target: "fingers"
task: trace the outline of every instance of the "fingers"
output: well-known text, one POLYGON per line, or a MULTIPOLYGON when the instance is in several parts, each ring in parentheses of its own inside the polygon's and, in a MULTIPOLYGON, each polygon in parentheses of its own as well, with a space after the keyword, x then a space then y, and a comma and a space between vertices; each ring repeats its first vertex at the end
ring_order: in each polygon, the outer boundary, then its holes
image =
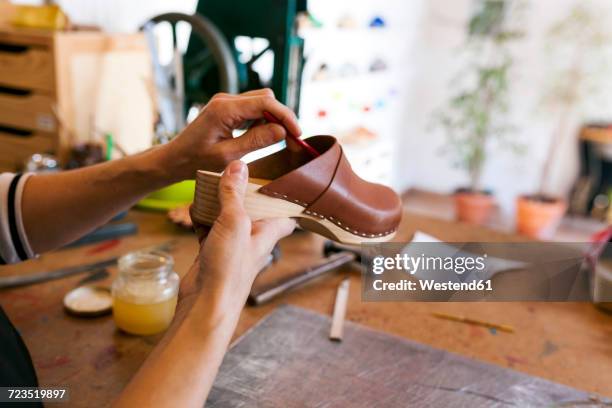
POLYGON ((286 137, 286 131, 282 126, 275 124, 262 124, 251 128, 241 136, 230 141, 226 141, 222 143, 235 143, 240 156, 259 149, 269 146, 282 140, 286 137))
POLYGON ((244 214, 244 209, 243 204, 247 186, 248 172, 247 166, 239 160, 235 160, 230 163, 225 170, 219 182, 218 193, 221 209, 221 213, 244 214))
POLYGON ((259 96, 255 97, 250 97, 244 107, 246 112, 251 115, 250 119, 262 118, 264 111, 268 111, 278 119, 289 132, 296 136, 300 136, 302 132, 295 114, 293 111, 281 103, 273 97, 263 96, 259 96))
POLYGON ((234 94, 222 93, 223 92, 218 93, 213 96, 215 98, 234 98, 246 96, 270 96, 274 97, 274 92, 269 88, 262 88, 258 89, 249 91, 238 94, 234 94))
POLYGON ((227 104, 227 107, 223 109, 225 115, 231 117, 235 126, 247 120, 253 120, 262 119, 264 111, 268 111, 273 115, 280 120, 283 125, 288 131, 297 136, 301 135, 301 130, 295 113, 276 99, 273 92, 269 89, 259 89, 261 90, 250 91, 239 95, 219 94, 215 95, 211 100, 210 105, 214 103, 218 105, 227 104))
POLYGON ((290 138, 287 138, 286 141, 286 145, 288 150, 293 153, 299 153, 303 151, 303 147, 298 144, 297 142, 290 138))
POLYGON ((195 220, 193 208, 193 203, 189 208, 189 212, 192 223, 193 228, 198 238, 199 243, 202 244, 202 243, 208 235, 210 231, 210 227, 201 224, 196 221, 195 220))
POLYGON ((269 88, 263 88, 261 89, 253 90, 242 93, 238 96, 266 96, 275 97, 274 92, 269 88))
POLYGON ((278 241, 292 233, 296 226, 295 220, 287 218, 276 218, 274 219, 270 219, 260 220, 253 223, 252 232, 252 240, 253 250, 260 255, 266 255, 270 253, 278 241))

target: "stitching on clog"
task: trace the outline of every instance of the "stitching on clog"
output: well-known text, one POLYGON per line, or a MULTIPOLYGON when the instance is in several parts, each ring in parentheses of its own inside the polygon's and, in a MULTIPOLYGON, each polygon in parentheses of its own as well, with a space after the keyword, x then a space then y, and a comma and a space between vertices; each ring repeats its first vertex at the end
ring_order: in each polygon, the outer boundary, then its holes
MULTIPOLYGON (((323 215, 313 211, 305 209, 304 212, 305 214, 315 216, 321 219, 325 219, 331 222, 352 234, 357 235, 364 237, 370 237, 372 238, 385 236, 390 234, 396 231, 396 228, 382 233, 376 234, 370 234, 366 233, 356 230, 344 225, 338 220, 331 216, 327 217, 323 215)), ((288 201, 294 202, 304 207, 308 207, 308 204, 296 199, 289 198, 289 197, 283 194, 278 193, 262 187, 259 191, 273 195, 275 197, 284 199, 288 201)))
POLYGON ((262 187, 261 189, 260 187, 260 191, 270 194, 278 198, 281 198, 286 200, 291 201, 305 207, 309 205, 308 204, 297 199, 295 199, 291 198, 286 195, 275 192, 265 188, 266 187, 262 187))

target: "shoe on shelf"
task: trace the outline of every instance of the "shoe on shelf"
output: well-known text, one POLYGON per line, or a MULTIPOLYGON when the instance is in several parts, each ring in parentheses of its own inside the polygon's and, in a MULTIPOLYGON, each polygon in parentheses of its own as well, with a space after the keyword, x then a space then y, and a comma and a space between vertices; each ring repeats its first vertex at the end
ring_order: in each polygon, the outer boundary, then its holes
MULTIPOLYGON (((397 194, 388 187, 363 180, 354 173, 337 140, 331 136, 315 136, 305 140, 320 154, 316 159, 304 152, 295 152, 285 149, 255 161, 249 164, 249 180, 245 201, 245 208, 252 221, 269 218, 286 217, 295 218, 301 227, 336 241, 347 244, 358 244, 364 242, 382 242, 392 240, 401 221, 402 205, 397 194)), ((204 225, 212 225, 219 214, 218 185, 221 174, 199 170, 196 179, 196 189, 192 214, 195 221, 204 225)))

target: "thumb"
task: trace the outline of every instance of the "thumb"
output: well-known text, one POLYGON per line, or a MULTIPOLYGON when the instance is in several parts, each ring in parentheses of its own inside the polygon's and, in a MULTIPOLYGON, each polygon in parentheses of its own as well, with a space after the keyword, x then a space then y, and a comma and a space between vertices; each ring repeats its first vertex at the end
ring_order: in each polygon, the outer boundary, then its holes
POLYGON ((248 168, 243 162, 236 160, 229 164, 221 177, 219 184, 218 193, 221 209, 221 213, 229 213, 235 215, 244 213, 244 208, 243 204, 246 190, 248 175, 248 168))

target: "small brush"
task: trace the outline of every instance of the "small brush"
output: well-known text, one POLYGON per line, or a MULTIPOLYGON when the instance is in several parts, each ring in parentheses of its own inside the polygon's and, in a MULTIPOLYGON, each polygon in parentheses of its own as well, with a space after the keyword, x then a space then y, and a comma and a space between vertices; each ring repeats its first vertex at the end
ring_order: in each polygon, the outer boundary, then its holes
MULTIPOLYGON (((288 137, 295 141, 298 145, 304 149, 314 158, 319 157, 320 153, 307 143, 306 142, 290 132, 285 128, 287 133, 288 137)), ((268 112, 264 110, 263 115, 266 121, 283 126, 282 122, 275 117, 275 116, 268 112)))

